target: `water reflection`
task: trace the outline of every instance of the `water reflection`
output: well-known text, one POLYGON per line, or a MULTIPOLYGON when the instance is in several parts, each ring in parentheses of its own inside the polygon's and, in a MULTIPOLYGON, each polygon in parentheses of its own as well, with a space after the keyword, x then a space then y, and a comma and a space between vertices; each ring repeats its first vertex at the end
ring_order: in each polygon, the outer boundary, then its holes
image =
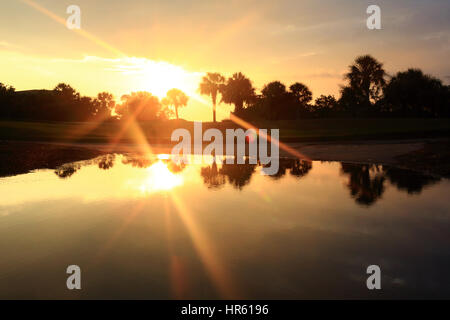
POLYGON ((278 179, 286 175, 287 169, 291 175, 299 178, 305 176, 312 168, 312 162, 310 161, 296 159, 292 159, 282 158, 279 163, 279 168, 275 175, 268 176, 274 179, 278 179))
POLYGON ((219 188, 223 186, 226 182, 226 178, 218 168, 215 158, 213 162, 210 166, 202 167, 201 169, 201 173, 200 173, 203 179, 204 184, 208 186, 208 188, 214 189, 215 188, 219 188))
POLYGON ((228 164, 224 163, 218 172, 227 178, 227 182, 235 188, 241 190, 245 185, 249 184, 252 176, 255 171, 256 165, 247 163, 241 164, 228 164))
MULTIPOLYGON (((363 164, 341 163, 341 174, 349 179, 345 184, 349 191, 351 197, 360 205, 369 206, 381 199, 386 189, 386 182, 400 190, 412 195, 421 193, 425 187, 440 182, 440 178, 393 167, 373 164, 363 164)), ((212 163, 201 167, 199 173, 208 189, 220 189, 227 184, 240 191, 251 182, 252 177, 262 165, 250 164, 248 159, 242 164, 227 164, 223 158, 219 165, 214 158, 212 163)), ((160 175, 159 179, 174 180, 172 176, 167 174, 167 171, 173 174, 179 174, 186 168, 187 164, 172 162, 167 154, 154 157, 146 157, 126 154, 121 156, 121 163, 143 169, 150 168, 156 163, 164 164, 156 167, 166 175, 160 175)), ((55 170, 55 174, 63 180, 73 176, 82 166, 97 165, 99 169, 106 170, 113 168, 117 155, 104 155, 91 160, 67 164, 59 167, 55 170)), ((297 178, 305 177, 313 167, 313 162, 304 160, 281 158, 278 171, 273 175, 267 177, 274 180, 280 180, 288 175, 297 178)))
POLYGON ((369 206, 373 204, 380 199, 385 191, 385 183, 387 179, 391 184, 396 186, 400 190, 405 191, 409 194, 420 194, 424 187, 439 182, 440 178, 429 176, 419 173, 397 168, 372 164, 355 164, 341 163, 341 169, 342 173, 349 176, 347 186, 351 195, 358 204, 369 206))
POLYGON ((432 185, 442 180, 439 178, 418 173, 391 167, 391 168, 388 167, 384 169, 386 175, 391 183, 395 185, 399 189, 405 191, 409 194, 420 194, 425 187, 432 185))
POLYGON ((69 164, 63 165, 59 167, 54 171, 57 176, 62 179, 65 179, 70 177, 75 173, 76 173, 79 168, 80 170, 81 165, 76 163, 71 163, 73 164, 69 164))
POLYGON ((178 175, 174 174, 174 172, 181 172, 181 168, 175 165, 175 170, 172 166, 162 162, 162 160, 160 160, 147 167, 146 170, 148 175, 144 182, 140 187, 141 191, 146 192, 151 192, 163 190, 170 190, 182 184, 184 180, 178 175))
POLYGON ((211 299, 227 297, 256 299, 297 298, 366 298, 377 297, 365 287, 367 265, 380 264, 382 271, 382 298, 405 297, 448 297, 450 293, 448 269, 450 265, 448 229, 450 225, 447 195, 450 189, 449 181, 386 166, 329 162, 311 162, 281 158, 280 169, 275 177, 261 175, 261 164, 223 164, 220 160, 207 159, 203 165, 175 164, 166 156, 142 157, 131 154, 115 154, 63 165, 59 167, 0 179, 0 249, 3 259, 0 265, 0 298, 116 298, 159 299, 172 298, 211 299), (65 267, 75 263, 82 267, 84 287, 81 293, 65 290, 65 267))
POLYGON ((371 205, 378 199, 381 197, 384 191, 384 186, 385 178, 383 174, 383 167, 375 165, 365 165, 345 164, 341 164, 341 169, 344 174, 349 175, 349 179, 347 186, 351 195, 358 204, 371 205))
POLYGON ((114 165, 115 158, 115 154, 107 154, 109 155, 102 156, 99 158, 98 165, 99 168, 105 170, 111 169, 114 165))
POLYGON ((141 168, 146 168, 153 164, 158 159, 153 157, 134 156, 128 155, 124 155, 122 161, 123 164, 130 165, 134 167, 141 168))

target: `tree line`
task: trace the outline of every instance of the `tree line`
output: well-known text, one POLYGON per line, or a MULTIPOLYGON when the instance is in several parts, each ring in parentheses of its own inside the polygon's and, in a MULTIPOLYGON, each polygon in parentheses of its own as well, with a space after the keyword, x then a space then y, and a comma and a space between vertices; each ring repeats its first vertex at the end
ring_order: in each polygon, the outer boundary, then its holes
POLYGON ((341 87, 339 99, 331 95, 321 95, 313 102, 311 90, 305 84, 298 82, 292 84, 288 87, 280 81, 274 81, 265 85, 258 95, 250 80, 241 73, 236 73, 228 79, 217 73, 208 73, 202 80, 200 87, 200 93, 211 96, 213 104, 213 121, 215 121, 215 110, 218 94, 221 94, 221 102, 235 105, 234 114, 248 120, 262 119, 271 120, 282 120, 304 118, 353 117, 450 117, 450 86, 443 84, 441 80, 425 74, 419 69, 410 69, 399 72, 392 77, 388 76, 381 63, 368 54, 356 58, 353 64, 349 66, 348 71, 344 76, 347 83, 341 87))
POLYGON ((15 120, 54 121, 103 121, 121 119, 132 117, 139 121, 163 120, 168 119, 174 115, 178 118, 178 108, 187 105, 188 98, 181 90, 175 89, 168 90, 166 97, 161 100, 157 97, 148 92, 135 92, 121 97, 121 103, 116 104, 113 94, 106 92, 101 92, 94 98, 83 96, 68 84, 60 83, 52 90, 39 90, 17 91, 12 87, 0 84, 0 119, 15 120))
MULTIPOLYGON (((305 84, 298 82, 292 84, 288 87, 280 81, 274 81, 266 84, 258 94, 251 80, 239 72, 227 78, 219 73, 206 73, 199 85, 199 93, 211 97, 213 108, 213 121, 216 122, 216 105, 222 103, 234 105, 234 114, 247 120, 265 119, 270 120, 279 120, 307 118, 354 117, 450 117, 450 86, 443 84, 441 80, 425 74, 419 69, 410 69, 399 72, 393 76, 388 76, 381 63, 368 54, 356 58, 344 76, 346 83, 340 90, 340 98, 329 95, 322 95, 313 100, 312 92, 305 84)), ((69 121, 104 121, 110 119, 126 119, 131 117, 139 121, 165 120, 174 117, 179 118, 179 108, 187 106, 189 98, 184 92, 175 88, 168 91, 166 97, 160 99, 146 91, 136 92, 122 96, 119 104, 115 101, 113 95, 107 92, 100 93, 94 98, 83 96, 68 84, 60 83, 52 90, 39 90, 17 91, 12 87, 0 83, 0 119, 22 120, 69 121)))

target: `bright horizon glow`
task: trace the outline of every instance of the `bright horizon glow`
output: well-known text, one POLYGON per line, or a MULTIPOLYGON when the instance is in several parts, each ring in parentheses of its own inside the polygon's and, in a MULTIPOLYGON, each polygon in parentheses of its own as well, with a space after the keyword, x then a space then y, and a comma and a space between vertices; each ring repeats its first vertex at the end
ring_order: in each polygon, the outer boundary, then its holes
POLYGON ((200 80, 204 73, 194 72, 190 72, 181 67, 162 61, 154 61, 144 58, 128 57, 121 60, 117 66, 112 69, 113 71, 117 71, 126 76, 131 76, 134 80, 134 91, 147 91, 161 99, 165 97, 167 92, 172 88, 176 88, 184 92, 191 97, 195 94, 200 80))
POLYGON ((148 172, 148 177, 144 181, 144 183, 140 186, 140 190, 144 193, 149 193, 161 191, 166 191, 171 190, 176 187, 182 185, 183 181, 181 177, 171 172, 165 164, 160 160, 158 162, 152 165, 145 170, 148 172))
MULTIPOLYGON (((212 121, 211 99, 198 93, 198 84, 204 72, 218 72, 227 77, 236 72, 241 72, 251 79, 258 92, 270 81, 281 81, 287 86, 300 81, 310 88, 314 99, 323 94, 339 97, 344 74, 352 61, 360 54, 370 54, 383 63, 387 73, 392 74, 414 67, 450 83, 450 66, 448 58, 449 2, 442 0, 429 1, 426 6, 419 0, 381 1, 383 30, 375 31, 366 29, 366 3, 306 0, 302 1, 281 0, 277 2, 261 0, 256 7, 252 2, 238 1, 227 3, 216 1, 173 2, 160 0, 119 2, 78 0, 77 4, 82 10, 81 30, 69 30, 65 24, 67 3, 55 0, 19 0, 3 2, 0 26, 7 31, 0 37, 0 68, 2 72, 2 83, 13 86, 18 90, 51 89, 61 82, 68 83, 83 95, 92 97, 103 91, 111 92, 119 103, 122 95, 137 91, 147 91, 162 99, 170 88, 179 88, 190 97, 187 107, 180 110, 180 118, 192 121, 212 121)), ((218 106, 218 120, 227 119, 234 106, 222 104, 218 106)))

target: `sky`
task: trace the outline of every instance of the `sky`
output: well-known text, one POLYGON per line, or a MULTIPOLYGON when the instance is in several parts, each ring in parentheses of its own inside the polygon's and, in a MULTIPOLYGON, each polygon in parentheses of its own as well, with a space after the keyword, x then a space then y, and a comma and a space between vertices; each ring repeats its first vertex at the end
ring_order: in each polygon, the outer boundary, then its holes
MULTIPOLYGON (((180 88, 190 96, 190 102, 180 113, 181 117, 190 120, 212 120, 211 104, 208 97, 198 95, 198 83, 205 72, 220 72, 229 77, 235 72, 242 72, 253 81, 254 86, 259 90, 268 82, 278 80, 288 85, 301 81, 311 89, 315 98, 324 93, 338 96, 344 73, 357 55, 371 54, 384 64, 386 70, 390 75, 413 66, 450 83, 450 0, 374 0, 370 1, 350 0, 231 0, 227 1, 203 0, 2 0, 0 14, 0 82, 14 86, 16 90, 51 89, 61 82, 69 83, 83 95, 94 96, 99 92, 106 91, 113 93, 118 101, 123 94, 141 90, 149 91, 161 97, 172 87, 180 88), (366 25, 366 8, 374 3, 381 8, 381 30, 369 30, 366 25), (81 32, 68 29, 64 22, 70 15, 65 12, 69 5, 78 5, 81 10, 81 32)), ((218 114, 219 120, 227 117, 232 108, 221 103, 218 114)))

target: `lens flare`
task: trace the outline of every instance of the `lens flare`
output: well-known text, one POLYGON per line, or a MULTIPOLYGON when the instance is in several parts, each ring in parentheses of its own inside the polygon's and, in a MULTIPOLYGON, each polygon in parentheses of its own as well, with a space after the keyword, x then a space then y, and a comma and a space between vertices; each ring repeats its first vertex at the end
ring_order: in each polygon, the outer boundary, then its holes
POLYGON ((140 187, 140 190, 145 193, 148 193, 160 191, 167 191, 172 189, 183 184, 182 177, 172 173, 168 168, 162 161, 159 161, 148 168, 147 167, 148 176, 140 187))

